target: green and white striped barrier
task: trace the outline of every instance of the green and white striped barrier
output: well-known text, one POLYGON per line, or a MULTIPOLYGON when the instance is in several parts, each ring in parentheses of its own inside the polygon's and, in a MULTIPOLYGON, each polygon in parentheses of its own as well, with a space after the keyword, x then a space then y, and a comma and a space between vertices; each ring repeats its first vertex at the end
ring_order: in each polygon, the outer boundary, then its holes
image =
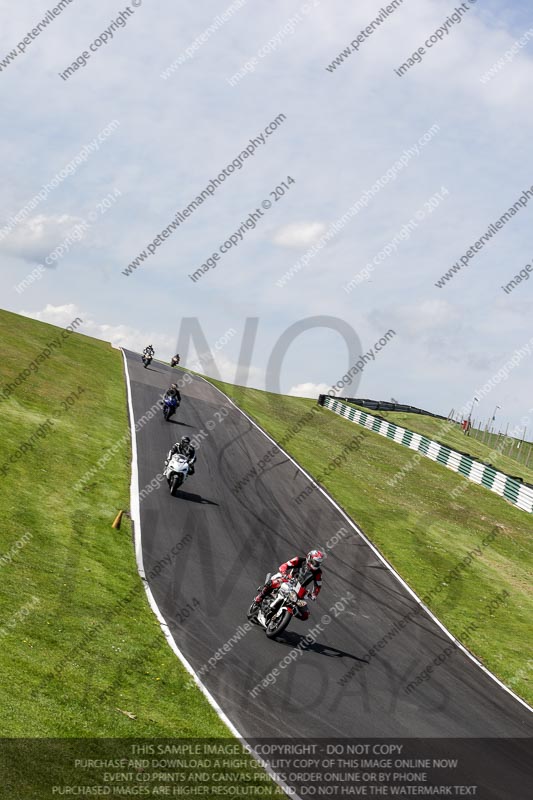
POLYGON ((462 475, 473 482, 479 484, 505 498, 514 505, 528 513, 533 513, 533 489, 511 477, 469 457, 457 452, 426 437, 408 430, 388 421, 369 414, 339 401, 330 396, 324 396, 324 407, 355 423, 392 440, 462 475))

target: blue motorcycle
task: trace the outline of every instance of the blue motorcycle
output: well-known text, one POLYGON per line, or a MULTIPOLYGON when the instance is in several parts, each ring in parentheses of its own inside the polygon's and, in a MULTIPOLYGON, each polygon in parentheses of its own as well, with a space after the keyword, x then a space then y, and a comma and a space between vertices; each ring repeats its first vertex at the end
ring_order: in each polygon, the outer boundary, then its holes
POLYGON ((167 422, 170 418, 170 417, 174 415, 178 406, 178 402, 176 397, 165 397, 163 401, 163 416, 167 422))

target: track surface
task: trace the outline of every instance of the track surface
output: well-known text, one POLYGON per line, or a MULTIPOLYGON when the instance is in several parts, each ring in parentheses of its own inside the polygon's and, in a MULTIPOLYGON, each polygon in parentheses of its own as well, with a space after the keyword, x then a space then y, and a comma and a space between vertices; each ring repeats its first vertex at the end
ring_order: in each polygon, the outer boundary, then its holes
MULTIPOLYGON (((533 735, 532 714, 458 650, 410 695, 404 689, 451 641, 425 613, 404 628, 367 663, 360 662, 366 652, 417 604, 330 502, 316 491, 299 506, 293 500, 309 483, 305 475, 282 454, 277 455, 263 472, 235 495, 231 488, 273 445, 209 383, 196 377, 182 392, 183 401, 174 422, 166 423, 160 414, 137 432, 140 489, 161 472, 168 448, 183 435, 195 436, 211 419, 215 425, 199 448, 196 474, 188 480, 178 498, 171 498, 166 482, 140 502, 145 573, 161 573, 148 583, 181 651, 198 672, 246 621, 246 610, 265 574, 290 557, 322 545, 343 526, 349 535, 332 550, 326 561, 324 586, 318 602, 312 606, 309 623, 293 622, 281 641, 270 642, 259 627, 248 631, 201 679, 243 736, 384 737, 521 737, 533 735), (281 672, 277 680, 253 698, 248 693, 268 675, 321 617, 349 591, 355 596, 346 611, 326 625, 314 644, 281 672), (343 687, 338 681, 358 662, 363 666, 343 687), (186 620, 179 612, 194 600, 194 609, 186 620), (170 550, 186 536, 177 557, 169 557, 170 550), (220 407, 229 406, 229 414, 220 423, 220 407)), ((167 387, 183 373, 155 362, 145 370, 137 354, 126 353, 130 375, 135 420, 139 420, 167 387)))

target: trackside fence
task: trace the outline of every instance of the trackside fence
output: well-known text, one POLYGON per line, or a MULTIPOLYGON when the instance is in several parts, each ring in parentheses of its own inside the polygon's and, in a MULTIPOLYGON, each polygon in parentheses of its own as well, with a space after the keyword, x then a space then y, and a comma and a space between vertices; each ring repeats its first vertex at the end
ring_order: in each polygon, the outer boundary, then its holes
POLYGON ((462 475, 469 480, 494 492, 522 510, 533 513, 533 488, 515 478, 498 471, 491 466, 479 462, 464 454, 457 452, 422 435, 408 430, 388 421, 354 408, 328 395, 320 395, 319 402, 324 407, 345 418, 416 452, 462 475))

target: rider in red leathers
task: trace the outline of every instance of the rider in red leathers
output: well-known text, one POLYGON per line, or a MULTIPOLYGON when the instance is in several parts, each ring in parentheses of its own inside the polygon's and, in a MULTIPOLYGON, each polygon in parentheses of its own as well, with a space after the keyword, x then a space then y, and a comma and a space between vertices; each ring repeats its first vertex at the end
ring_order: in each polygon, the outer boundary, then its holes
MULTIPOLYGON (((306 557, 295 556, 279 566, 279 572, 271 577, 254 599, 254 603, 259 603, 274 590, 278 588, 283 581, 289 578, 296 577, 301 585, 298 593, 299 599, 307 599, 316 600, 321 589, 322 581, 321 565, 324 557, 320 550, 314 549, 309 552, 306 557), (312 582, 313 586, 312 592, 305 590, 312 582)), ((310 614, 306 610, 302 618, 306 619, 310 614)))

